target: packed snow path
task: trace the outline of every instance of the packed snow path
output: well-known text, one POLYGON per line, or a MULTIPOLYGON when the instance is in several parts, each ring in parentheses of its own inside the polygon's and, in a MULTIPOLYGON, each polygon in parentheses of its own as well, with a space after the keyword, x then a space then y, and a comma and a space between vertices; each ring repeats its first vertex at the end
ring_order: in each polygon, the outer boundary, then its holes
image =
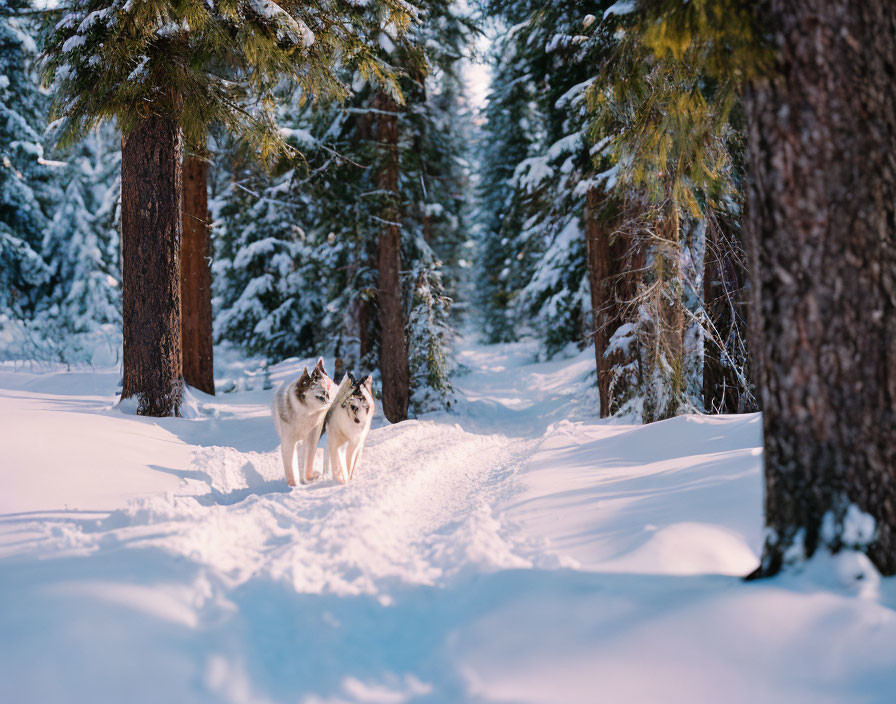
MULTIPOLYGON (((759 584, 744 584, 739 577, 754 568, 761 539, 760 417, 690 417, 644 427, 594 420, 590 354, 534 365, 532 345, 463 346, 458 398, 453 411, 390 426, 378 419, 354 481, 345 488, 328 479, 289 491, 284 480, 269 408, 271 392, 232 363, 222 366, 241 391, 196 399, 194 419, 142 419, 112 408, 117 371, 57 373, 7 369, 0 373, 0 472, 5 488, 0 501, 0 697, 3 701, 419 702, 815 702, 890 701, 896 678, 896 588, 855 555, 816 559, 803 572, 759 584)), ((301 370, 296 360, 273 369, 274 384, 301 370)))

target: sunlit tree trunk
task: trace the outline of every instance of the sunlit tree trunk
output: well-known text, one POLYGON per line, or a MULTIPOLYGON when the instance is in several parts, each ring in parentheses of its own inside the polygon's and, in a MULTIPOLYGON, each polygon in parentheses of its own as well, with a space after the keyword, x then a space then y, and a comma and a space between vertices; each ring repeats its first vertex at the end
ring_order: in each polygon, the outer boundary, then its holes
POLYGON ((380 366, 382 378, 382 398, 384 415, 393 423, 407 419, 409 399, 409 367, 400 273, 401 264, 400 219, 398 184, 399 171, 398 150, 398 106, 390 96, 380 91, 373 102, 377 113, 377 137, 382 155, 378 177, 378 185, 381 190, 390 194, 389 202, 382 212, 378 248, 378 318, 380 330, 380 366))

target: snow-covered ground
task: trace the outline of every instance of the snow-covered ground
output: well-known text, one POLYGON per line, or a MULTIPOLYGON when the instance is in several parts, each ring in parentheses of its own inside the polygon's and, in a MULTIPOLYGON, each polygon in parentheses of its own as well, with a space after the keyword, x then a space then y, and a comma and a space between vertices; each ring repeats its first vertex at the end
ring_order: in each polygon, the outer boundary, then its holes
MULTIPOLYGON (((488 347, 466 344, 459 356, 470 372, 457 380, 461 395, 452 412, 389 426, 379 417, 354 482, 343 488, 329 479, 290 491, 284 482, 263 379, 222 363, 240 390, 213 398, 195 394, 198 418, 161 420, 132 417, 113 408, 118 371, 38 372, 0 366, 0 702, 406 702, 891 702, 896 686, 896 582, 882 579, 857 555, 815 558, 803 571, 756 584, 739 579, 755 567, 761 539, 760 417, 687 417, 643 427, 594 420, 590 353, 532 365, 533 346, 523 343, 488 347)), ((273 368, 274 384, 301 368, 296 360, 273 368)))

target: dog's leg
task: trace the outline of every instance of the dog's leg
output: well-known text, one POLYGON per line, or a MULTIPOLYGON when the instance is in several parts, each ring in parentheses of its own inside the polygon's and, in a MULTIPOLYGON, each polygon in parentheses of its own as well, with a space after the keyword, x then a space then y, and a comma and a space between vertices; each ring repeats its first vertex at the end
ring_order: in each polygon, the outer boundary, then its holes
POLYGON ((313 466, 320 434, 320 426, 315 426, 307 435, 303 441, 304 458, 303 467, 303 483, 307 483, 313 481, 314 477, 313 472, 313 466))
POLYGON ((292 435, 284 433, 284 436, 281 442, 281 450, 286 480, 289 486, 293 487, 297 485, 293 465, 293 461, 297 439, 292 435))
POLYGON ((334 476, 341 484, 346 484, 348 480, 347 458, 348 450, 348 442, 343 442, 334 448, 335 450, 333 462, 334 464, 334 476))
POLYGON ((363 448, 363 441, 359 441, 350 454, 349 471, 349 480, 353 479, 353 474, 360 460, 363 448))

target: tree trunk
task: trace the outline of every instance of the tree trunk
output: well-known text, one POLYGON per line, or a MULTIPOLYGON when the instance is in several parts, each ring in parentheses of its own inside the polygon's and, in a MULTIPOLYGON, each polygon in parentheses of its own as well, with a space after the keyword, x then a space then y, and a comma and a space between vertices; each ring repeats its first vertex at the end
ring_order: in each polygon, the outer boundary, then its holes
POLYGON ((398 196, 398 177, 399 173, 397 104, 382 90, 374 98, 374 107, 377 111, 377 137, 382 153, 382 160, 378 177, 378 188, 392 194, 381 216, 382 220, 378 245, 378 315, 381 339, 380 350, 380 365, 383 385, 382 398, 384 415, 393 423, 407 419, 409 396, 409 374, 408 355, 400 276, 401 254, 398 196))
POLYGON ((752 280, 751 334, 765 435, 766 519, 769 530, 758 576, 774 574, 787 562, 826 546, 834 551, 847 546, 865 551, 884 574, 896 573, 896 232, 896 94, 892 81, 896 68, 896 4, 889 0, 765 0, 760 6, 762 26, 773 27, 778 59, 774 75, 754 85, 747 97, 751 182, 745 232, 752 280), (874 518, 874 525, 860 519, 862 512, 874 518))
POLYGON ((210 245, 208 213, 207 176, 208 162, 198 156, 186 156, 183 161, 183 211, 182 215, 183 241, 181 256, 181 280, 183 371, 186 383, 206 393, 215 395, 213 366, 210 245))
POLYGON ((611 245, 611 240, 619 218, 614 205, 607 203, 607 197, 601 190, 593 188, 587 192, 585 226, 589 279, 593 316, 593 336, 600 403, 600 417, 607 417, 617 410, 611 384, 614 367, 627 361, 627 354, 618 350, 607 356, 607 351, 612 336, 624 322, 624 304, 634 296, 634 279, 626 264, 629 253, 627 238, 618 233, 611 245))
POLYGON ((179 415, 182 395, 180 269, 181 223, 181 162, 182 142, 179 126, 172 120, 152 115, 122 140, 122 194, 121 198, 123 317, 123 399, 137 396, 138 414, 153 416, 179 415))

